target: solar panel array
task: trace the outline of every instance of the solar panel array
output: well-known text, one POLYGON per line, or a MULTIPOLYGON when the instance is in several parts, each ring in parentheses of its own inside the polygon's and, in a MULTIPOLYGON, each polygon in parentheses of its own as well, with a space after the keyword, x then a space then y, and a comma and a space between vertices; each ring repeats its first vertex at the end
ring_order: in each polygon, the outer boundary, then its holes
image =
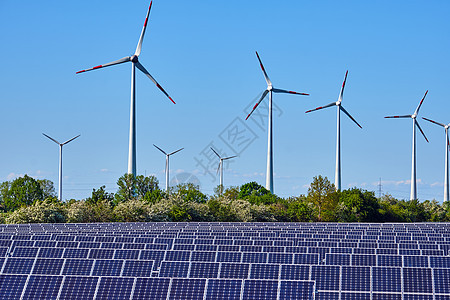
POLYGON ((450 225, 441 223, 407 224, 342 224, 320 223, 100 223, 96 224, 46 224, 0 225, 0 299, 294 299, 353 299, 450 300, 450 225))

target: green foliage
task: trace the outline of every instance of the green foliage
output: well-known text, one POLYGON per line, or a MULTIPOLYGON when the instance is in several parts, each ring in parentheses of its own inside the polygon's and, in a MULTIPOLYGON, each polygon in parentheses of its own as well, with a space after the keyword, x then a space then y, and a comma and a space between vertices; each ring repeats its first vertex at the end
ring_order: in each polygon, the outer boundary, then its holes
POLYGON ((4 182, 0 187, 2 206, 5 211, 12 211, 23 206, 31 205, 36 201, 40 201, 44 199, 44 192, 39 182, 33 178, 25 174, 24 177, 20 177, 16 179, 11 182, 4 182))
POLYGON ((240 187, 238 197, 240 199, 244 199, 248 201, 252 204, 258 205, 261 204, 266 204, 266 205, 275 203, 279 200, 277 196, 273 194, 268 190, 255 182, 251 182, 245 184, 240 187))
POLYGON ((337 220, 343 222, 381 222, 381 215, 379 212, 379 204, 375 196, 374 197, 374 192, 370 192, 355 188, 347 190, 338 193, 339 203, 338 216, 337 220))
POLYGON ((333 211, 335 210, 337 203, 336 191, 334 185, 329 181, 327 177, 323 177, 320 175, 313 178, 313 181, 308 189, 307 200, 313 204, 315 208, 317 213, 317 217, 318 221, 332 221, 333 217, 333 211))
POLYGON ((185 202, 191 202, 204 203, 207 201, 207 197, 205 194, 201 193, 198 186, 191 183, 188 183, 184 184, 180 184, 174 187, 171 192, 172 197, 173 197, 177 198, 185 202))
POLYGON ((104 200, 105 201, 100 201, 94 204, 89 204, 85 201, 74 201, 70 203, 67 208, 67 222, 72 223, 85 223, 106 222, 110 222, 114 221, 113 207, 110 201, 104 200))
POLYGON ((310 222, 313 220, 314 216, 314 210, 311 204, 312 203, 308 203, 305 197, 298 197, 293 199, 293 201, 289 201, 288 205, 287 206, 287 212, 290 218, 290 221, 299 222, 310 222))
POLYGON ((103 201, 107 201, 112 202, 114 199, 114 195, 113 193, 109 193, 105 191, 106 186, 104 185, 98 189, 96 190, 95 188, 93 189, 91 197, 90 197, 86 199, 86 203, 91 204, 96 204, 103 201))
POLYGON ((33 205, 27 206, 23 206, 16 210, 6 217, 6 223, 12 223, 16 224, 21 223, 61 223, 66 222, 66 212, 64 209, 63 204, 59 202, 56 198, 47 198, 49 199, 35 201, 33 205))
POLYGON ((116 220, 120 222, 146 222, 150 220, 149 214, 150 210, 149 205, 145 202, 141 200, 134 199, 128 201, 119 203, 113 210, 114 214, 116 220))
POLYGON ((155 176, 150 176, 146 177, 142 175, 135 176, 132 174, 125 174, 118 179, 117 184, 119 188, 115 196, 114 204, 127 201, 133 199, 145 199, 149 200, 155 198, 151 194, 159 190, 158 181, 155 176))

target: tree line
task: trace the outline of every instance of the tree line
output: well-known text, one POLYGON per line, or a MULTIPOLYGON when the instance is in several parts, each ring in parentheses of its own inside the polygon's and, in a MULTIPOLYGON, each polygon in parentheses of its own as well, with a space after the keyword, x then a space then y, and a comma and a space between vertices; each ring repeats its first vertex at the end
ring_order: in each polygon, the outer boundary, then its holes
POLYGON ((107 193, 105 185, 93 190, 90 197, 80 200, 72 199, 62 202, 57 199, 53 183, 48 180, 38 180, 26 175, 11 181, 0 183, 0 223, 50 223, 131 222, 155 222, 164 221, 183 222, 187 221, 208 222, 380 222, 450 222, 450 205, 446 203, 441 204, 435 200, 428 200, 421 202, 417 200, 400 200, 386 194, 377 199, 374 192, 358 188, 337 191, 327 177, 317 176, 313 178, 307 194, 286 198, 278 197, 254 181, 223 190, 219 185, 216 189, 214 195, 203 194, 198 187, 190 183, 174 186, 167 193, 159 188, 159 183, 156 177, 139 175, 126 174, 117 179, 117 193, 107 193))

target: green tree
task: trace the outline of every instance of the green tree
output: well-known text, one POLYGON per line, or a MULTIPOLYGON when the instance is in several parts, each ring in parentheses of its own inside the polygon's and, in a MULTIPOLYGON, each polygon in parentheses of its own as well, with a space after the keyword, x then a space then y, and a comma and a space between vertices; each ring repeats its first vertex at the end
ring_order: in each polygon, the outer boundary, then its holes
MULTIPOLYGON (((142 175, 135 176, 132 174, 125 174, 119 178, 117 182, 118 187, 119 187, 117 192, 115 195, 115 204, 133 199, 145 199, 147 194, 151 194, 159 190, 158 181, 155 176, 150 176, 146 177, 142 175)), ((147 196, 147 199, 152 198, 152 197, 147 196)))
POLYGON ((339 205, 340 216, 339 221, 348 222, 378 222, 382 221, 381 215, 379 211, 379 204, 373 192, 368 191, 356 188, 351 189, 342 191, 339 194, 339 205))
POLYGON ((264 204, 272 204, 278 202, 278 197, 272 193, 264 187, 255 182, 251 182, 243 185, 240 188, 238 196, 239 199, 244 199, 248 201, 252 204, 257 204, 255 205, 264 204))
POLYGON ((36 180, 40 185, 40 186, 43 192, 43 197, 44 199, 49 198, 53 198, 57 196, 56 193, 53 182, 47 179, 36 180))
POLYGON ((182 200, 185 202, 190 202, 205 203, 208 197, 200 191, 199 186, 195 185, 191 183, 187 183, 185 184, 179 184, 173 188, 172 189, 170 194, 171 196, 182 200))
POLYGON ((308 193, 307 198, 309 202, 313 203, 317 211, 319 221, 327 220, 323 219, 323 212, 327 210, 330 211, 334 210, 336 204, 336 197, 335 188, 333 184, 329 181, 327 177, 323 177, 321 175, 313 177, 313 181, 308 189, 308 193))
POLYGON ((106 192, 106 186, 104 185, 97 189, 96 191, 95 187, 92 192, 91 197, 87 198, 86 201, 87 204, 95 204, 99 202, 106 201, 112 202, 114 199, 114 193, 110 193, 106 192))
POLYGON ((2 198, 2 202, 3 206, 6 211, 12 211, 22 206, 32 205, 36 201, 40 201, 44 199, 44 193, 39 182, 33 178, 25 174, 24 177, 20 177, 7 184, 3 183, 1 187, 2 198))

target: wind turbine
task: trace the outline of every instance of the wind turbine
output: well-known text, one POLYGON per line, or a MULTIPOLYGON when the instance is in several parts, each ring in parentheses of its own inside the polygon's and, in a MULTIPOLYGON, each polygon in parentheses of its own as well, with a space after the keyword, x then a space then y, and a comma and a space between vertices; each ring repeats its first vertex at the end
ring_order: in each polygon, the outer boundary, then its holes
POLYGON ((54 142, 59 145, 60 149, 59 154, 59 183, 58 200, 61 201, 62 201, 62 177, 63 179, 62 172, 62 152, 63 146, 69 143, 79 137, 81 135, 78 135, 70 139, 63 143, 61 143, 49 136, 44 133, 43 134, 44 136, 48 138, 54 142))
POLYGON ((227 157, 223 158, 211 147, 210 147, 213 152, 217 155, 220 160, 217 171, 218 173, 220 169, 220 194, 222 194, 223 184, 223 161, 226 160, 231 159, 237 157, 236 155, 234 156, 227 157))
POLYGON ((269 95, 269 105, 268 128, 268 147, 267 160, 266 183, 266 188, 272 193, 274 192, 273 185, 273 143, 272 120, 272 93, 285 93, 299 95, 309 95, 309 94, 275 88, 273 86, 267 74, 259 56, 257 51, 256 54, 257 57, 264 76, 267 83, 267 89, 263 93, 261 97, 246 118, 246 121, 258 106, 268 93, 269 95))
POLYGON ((414 200, 417 199, 416 173, 416 126, 417 126, 427 142, 429 142, 419 124, 416 118, 419 112, 421 106, 428 92, 428 89, 426 92, 415 111, 412 115, 406 115, 388 116, 384 117, 387 118, 411 118, 413 121, 413 125, 412 148, 412 162, 411 179, 411 183, 410 200, 414 200))
POLYGON ((163 153, 166 157, 165 173, 166 177, 166 191, 168 194, 169 190, 169 157, 174 154, 184 149, 185 148, 182 148, 168 154, 160 148, 154 144, 153 143, 154 147, 155 147, 163 153))
POLYGON ((445 128, 445 166, 444 187, 444 202, 448 201, 449 199, 449 168, 448 163, 449 149, 450 143, 448 133, 448 128, 450 127, 450 123, 446 125, 423 117, 423 119, 440 126, 445 128))
POLYGON ((326 108, 333 106, 337 106, 337 134, 336 153, 336 157, 335 180, 335 188, 340 191, 341 187, 341 166, 340 143, 340 114, 341 110, 357 125, 362 128, 360 124, 348 113, 342 105, 343 95, 346 82, 348 73, 347 69, 345 76, 341 89, 339 96, 338 101, 310 110, 306 111, 306 113, 326 108))
POLYGON ((128 168, 128 173, 131 174, 136 175, 136 121, 135 117, 136 113, 135 102, 135 69, 136 67, 146 75, 175 105, 175 103, 173 100, 168 94, 150 74, 139 61, 138 58, 141 52, 142 44, 148 21, 150 10, 152 5, 152 1, 149 6, 144 24, 138 43, 135 53, 131 56, 127 56, 118 60, 105 64, 96 66, 92 68, 76 72, 76 74, 98 69, 123 63, 127 62, 131 62, 132 66, 131 79, 131 93, 130 116, 130 124, 129 145, 128 168))

